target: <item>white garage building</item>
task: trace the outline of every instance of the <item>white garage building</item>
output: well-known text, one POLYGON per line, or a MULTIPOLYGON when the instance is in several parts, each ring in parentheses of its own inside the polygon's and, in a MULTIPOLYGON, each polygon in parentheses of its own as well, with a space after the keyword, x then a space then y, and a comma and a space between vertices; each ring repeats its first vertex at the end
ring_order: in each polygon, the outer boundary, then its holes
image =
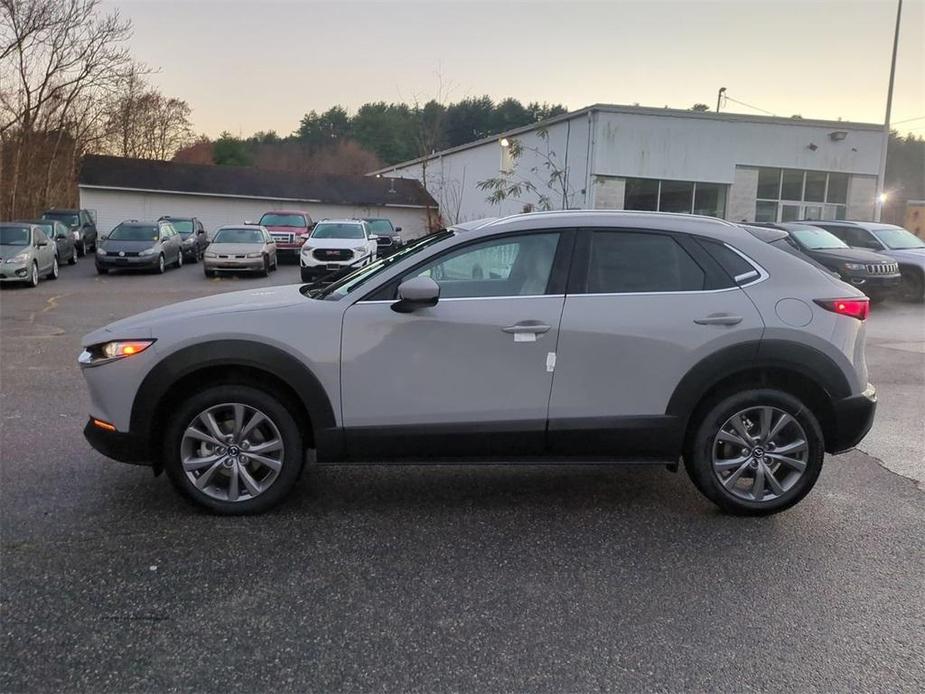
POLYGON ((384 177, 400 177, 422 181, 440 206, 445 221, 452 222, 516 213, 525 209, 578 208, 653 210, 706 214, 736 221, 786 221, 804 218, 873 219, 880 157, 884 141, 882 125, 607 105, 595 105, 542 122, 372 172, 384 177), (506 199, 489 201, 491 178, 504 189, 506 199))
POLYGON ((258 220, 263 212, 275 209, 304 210, 316 221, 325 218, 386 217, 402 229, 401 235, 406 240, 423 235, 427 232, 428 211, 436 205, 418 181, 385 179, 352 175, 309 175, 292 172, 263 170, 247 167, 213 166, 91 155, 83 159, 79 180, 80 206, 95 214, 99 231, 106 232, 125 219, 153 220, 163 215, 199 217, 209 232, 223 225, 258 220))

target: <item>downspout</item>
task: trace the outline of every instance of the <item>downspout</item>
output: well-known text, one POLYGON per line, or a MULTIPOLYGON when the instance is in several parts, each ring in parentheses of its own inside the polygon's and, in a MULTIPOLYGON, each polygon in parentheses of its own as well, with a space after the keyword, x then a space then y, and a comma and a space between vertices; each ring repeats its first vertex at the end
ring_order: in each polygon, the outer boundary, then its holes
POLYGON ((585 206, 586 209, 593 209, 592 192, 592 177, 594 149, 593 143, 594 133, 594 109, 588 111, 588 134, 586 160, 585 206))

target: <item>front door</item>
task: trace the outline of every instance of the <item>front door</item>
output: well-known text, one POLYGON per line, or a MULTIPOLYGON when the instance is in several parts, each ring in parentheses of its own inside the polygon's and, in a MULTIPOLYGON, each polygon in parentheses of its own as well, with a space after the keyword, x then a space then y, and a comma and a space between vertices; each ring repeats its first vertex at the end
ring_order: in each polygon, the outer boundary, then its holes
POLYGON ((359 301, 345 312, 342 343, 342 406, 348 453, 354 459, 489 457, 497 459, 538 454, 544 450, 546 421, 559 322, 564 302, 562 265, 567 261, 570 232, 520 233, 457 247, 409 271, 402 279, 423 275, 434 278, 442 289, 438 304, 406 314, 391 310, 391 301, 359 301))

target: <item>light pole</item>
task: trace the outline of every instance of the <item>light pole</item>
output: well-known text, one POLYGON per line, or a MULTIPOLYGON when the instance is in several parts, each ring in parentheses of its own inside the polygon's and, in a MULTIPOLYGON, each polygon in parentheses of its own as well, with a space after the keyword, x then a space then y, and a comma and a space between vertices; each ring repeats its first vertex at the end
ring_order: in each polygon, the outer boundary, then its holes
POLYGON ((875 221, 880 221, 884 202, 886 198, 884 191, 886 162, 890 131, 890 125, 892 101, 900 26, 902 6, 902 0, 898 0, 891 64, 888 87, 884 125, 883 139, 877 185, 877 194, 875 204, 875 221))
POLYGON ((717 101, 716 112, 719 113, 721 106, 722 95, 726 92, 726 87, 721 87, 718 91, 717 97, 717 101))

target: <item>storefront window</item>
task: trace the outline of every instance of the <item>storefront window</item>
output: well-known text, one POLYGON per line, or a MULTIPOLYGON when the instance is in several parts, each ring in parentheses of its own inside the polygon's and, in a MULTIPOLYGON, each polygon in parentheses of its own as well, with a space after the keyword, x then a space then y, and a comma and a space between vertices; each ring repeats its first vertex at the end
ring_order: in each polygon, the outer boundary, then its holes
POLYGON ((758 173, 757 198, 754 219, 759 222, 783 222, 804 219, 845 219, 846 213, 848 174, 771 168, 759 168, 758 173))
POLYGON ((625 179, 624 210, 657 211, 681 213, 691 213, 722 218, 725 212, 726 190, 727 186, 723 184, 649 179, 625 179))

